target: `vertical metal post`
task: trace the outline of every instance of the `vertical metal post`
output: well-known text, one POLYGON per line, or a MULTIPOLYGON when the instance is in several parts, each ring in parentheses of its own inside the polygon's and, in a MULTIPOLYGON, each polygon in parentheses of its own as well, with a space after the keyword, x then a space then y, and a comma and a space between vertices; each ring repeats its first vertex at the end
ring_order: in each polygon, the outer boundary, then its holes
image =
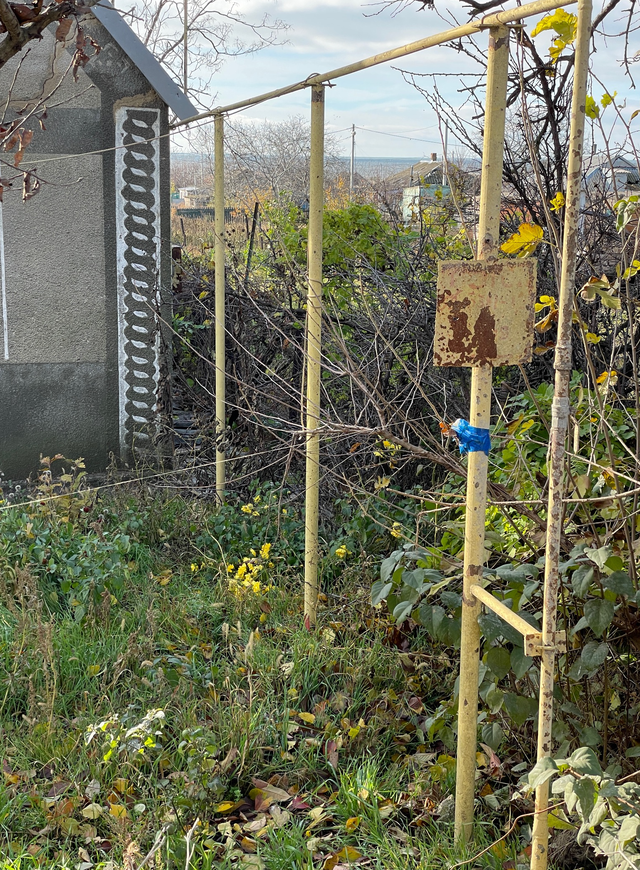
MULTIPOLYGON (((582 159, 586 118, 585 109, 591 29, 592 0, 579 0, 568 164, 563 246, 560 281, 558 330, 554 364, 555 382, 549 450, 549 476, 541 662, 537 759, 551 755, 553 698, 556 646, 557 604, 559 577, 560 538, 562 529, 564 484, 563 469, 570 408, 569 403, 569 388, 572 358, 572 316, 582 174, 582 159)), ((532 842, 531 870, 546 870, 548 862, 548 816, 549 782, 537 787, 532 842)))
POLYGON ((216 420, 216 496, 221 503, 224 498, 225 484, 225 467, 224 436, 226 421, 226 364, 225 341, 226 326, 225 321, 225 256, 226 252, 225 237, 224 146, 224 115, 217 114, 214 123, 214 184, 215 238, 214 250, 215 260, 215 364, 216 368, 215 385, 216 420))
POLYGON ((5 257, 4 238, 3 215, 3 205, 0 201, 0 297, 3 326, 3 357, 6 362, 9 358, 8 328, 7 311, 7 297, 6 276, 5 257))
POLYGON ((351 202, 353 198, 355 168, 355 145, 356 129, 355 124, 352 125, 351 144, 350 169, 349 182, 349 202, 351 202))
MULTIPOLYGON (((483 452, 471 452, 468 459, 465 536, 461 654, 459 689, 455 814, 455 837, 457 842, 467 842, 472 834, 473 825, 477 738, 477 721, 480 632, 478 621, 480 605, 469 588, 481 578, 484 559, 485 522, 488 457, 483 452)), ((492 260, 497 258, 498 250, 509 49, 509 29, 505 26, 490 28, 479 222, 478 260, 492 260)), ((479 366, 472 368, 470 414, 470 422, 473 427, 489 428, 491 402, 492 366, 479 366)))
POLYGON ((311 136, 308 247, 308 279, 306 333, 307 361, 306 396, 306 478, 304 619, 308 629, 315 626, 317 614, 318 580, 319 470, 319 444, 321 361, 322 284, 324 184, 324 85, 314 85, 311 92, 311 136))

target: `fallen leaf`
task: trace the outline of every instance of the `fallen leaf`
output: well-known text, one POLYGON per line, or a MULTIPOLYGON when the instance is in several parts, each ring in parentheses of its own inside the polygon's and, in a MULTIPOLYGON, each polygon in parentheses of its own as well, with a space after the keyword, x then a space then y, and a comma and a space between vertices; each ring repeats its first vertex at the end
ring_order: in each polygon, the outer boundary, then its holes
POLYGON ((361 817, 352 817, 347 820, 345 826, 346 831, 350 833, 356 830, 360 824, 361 820, 361 817))
POLYGON ((345 860, 350 863, 351 863, 363 857, 354 847, 346 846, 339 851, 334 853, 325 859, 323 866, 323 870, 334 870, 338 864, 345 860))
POLYGON ((306 723, 310 724, 314 724, 316 719, 315 715, 311 713, 305 712, 300 712, 298 715, 299 718, 306 723))
POLYGON ((98 804, 92 803, 81 810, 82 814, 85 818, 92 819, 96 819, 102 815, 103 811, 102 807, 98 804))
POLYGON ((111 815, 116 818, 127 818, 127 811, 125 805, 112 803, 109 810, 111 815))

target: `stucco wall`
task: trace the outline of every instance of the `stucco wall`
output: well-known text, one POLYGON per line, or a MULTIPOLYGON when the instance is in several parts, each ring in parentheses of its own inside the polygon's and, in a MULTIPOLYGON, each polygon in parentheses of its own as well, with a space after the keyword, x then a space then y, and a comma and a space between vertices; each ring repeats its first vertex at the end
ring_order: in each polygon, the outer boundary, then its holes
MULTIPOLYGON (((112 454, 131 460, 121 449, 118 350, 118 297, 116 193, 121 184, 115 173, 116 112, 121 106, 146 106, 159 109, 159 131, 168 133, 167 110, 148 83, 93 16, 88 16, 84 25, 102 49, 81 72, 77 84, 67 73, 72 54, 47 34, 23 62, 13 89, 7 117, 43 92, 48 94, 44 131, 34 117, 24 125, 35 132, 20 169, 36 169, 43 183, 35 198, 23 204, 19 183, 4 194, 3 217, 6 270, 7 348, 0 333, 0 467, 7 478, 22 478, 37 469, 40 454, 62 453, 71 458, 83 455, 91 472, 106 468, 112 454)), ((158 142, 158 200, 167 206, 159 216, 160 254, 158 285, 163 294, 169 279, 169 148, 167 136, 158 142)), ((17 59, 0 72, 0 93, 7 93, 17 66, 17 59)))

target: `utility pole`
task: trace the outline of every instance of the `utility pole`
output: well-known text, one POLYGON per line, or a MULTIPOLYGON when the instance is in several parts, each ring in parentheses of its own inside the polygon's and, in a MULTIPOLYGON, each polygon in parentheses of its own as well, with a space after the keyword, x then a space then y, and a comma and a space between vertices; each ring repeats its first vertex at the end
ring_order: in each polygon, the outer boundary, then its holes
POLYGON ((350 171, 349 186, 349 202, 353 200, 354 181, 355 163, 355 145, 356 127, 354 123, 352 126, 351 143, 350 171))
POLYGON ((448 123, 445 122, 444 146, 443 161, 443 182, 448 186, 448 175, 449 177, 448 168, 448 138, 449 130, 448 123))

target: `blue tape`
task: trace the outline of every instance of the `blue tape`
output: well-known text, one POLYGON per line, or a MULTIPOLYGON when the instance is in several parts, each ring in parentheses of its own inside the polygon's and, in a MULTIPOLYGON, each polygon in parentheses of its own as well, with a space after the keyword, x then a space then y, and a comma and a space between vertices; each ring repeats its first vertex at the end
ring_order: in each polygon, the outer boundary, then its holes
POLYGON ((491 447, 490 435, 488 429, 480 428, 471 426, 467 420, 458 419, 452 423, 451 428, 459 444, 460 453, 463 454, 467 452, 484 452, 488 457, 491 447))

